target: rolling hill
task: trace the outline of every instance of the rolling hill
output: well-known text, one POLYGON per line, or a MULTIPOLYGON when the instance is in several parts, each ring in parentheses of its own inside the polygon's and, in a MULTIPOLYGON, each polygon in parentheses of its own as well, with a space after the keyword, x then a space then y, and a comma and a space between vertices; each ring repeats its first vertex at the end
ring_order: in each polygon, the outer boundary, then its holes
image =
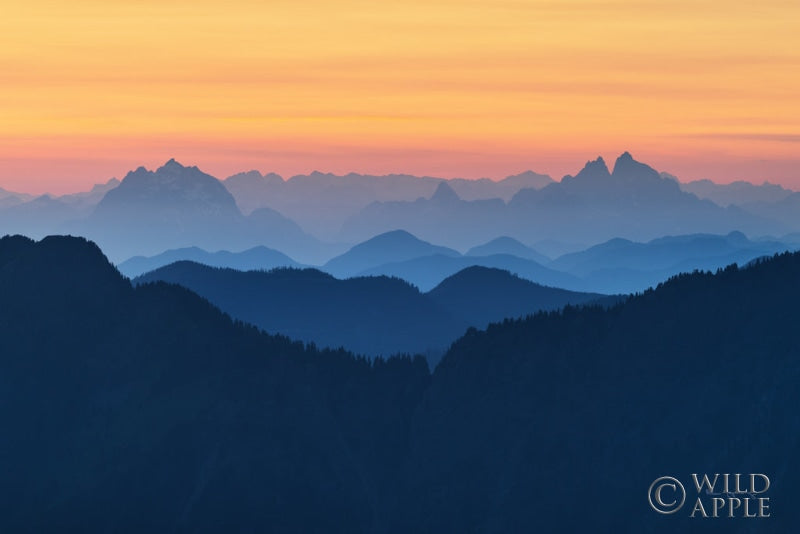
POLYGON ((614 298, 599 294, 584 293, 543 286, 513 275, 507 271, 479 266, 471 266, 447 278, 426 294, 427 296, 454 315, 465 319, 470 326, 484 329, 491 323, 498 322, 502 319, 523 317, 541 311, 557 310, 569 305, 587 304, 601 301, 606 304, 613 302, 614 298))
POLYGON ((496 254, 489 256, 448 256, 437 254, 436 255, 424 256, 404 261, 389 263, 370 268, 359 273, 360 276, 392 276, 404 279, 425 291, 432 289, 446 278, 468 267, 479 266, 505 270, 526 279, 542 285, 580 291, 584 290, 588 284, 576 276, 540 265, 534 261, 507 254, 496 254))
POLYGON ((740 232, 733 232, 726 235, 697 234, 662 237, 645 243, 635 242, 623 239, 614 239, 579 252, 564 255, 549 263, 548 267, 570 273, 585 280, 588 286, 599 292, 612 293, 627 293, 645 290, 678 273, 699 270, 713 270, 735 263, 743 265, 755 258, 795 249, 794 245, 772 240, 750 240, 740 232))
POLYGON ((457 251, 445 247, 437 246, 421 240, 403 230, 395 230, 378 235, 355 246, 346 252, 328 261, 321 269, 338 277, 350 277, 382 264, 410 260, 424 256, 437 255, 452 257, 461 256, 457 251))
POLYGON ((520 258, 531 260, 544 265, 548 264, 552 259, 532 248, 527 246, 515 239, 505 236, 501 236, 481 245, 476 246, 468 250, 465 254, 467 256, 487 256, 499 254, 510 255, 516 256, 520 258))
POLYGON ((178 284, 201 295, 234 317, 262 328, 268 332, 330 348, 344 347, 356 353, 371 356, 388 356, 399 353, 426 354, 437 360, 451 341, 464 333, 469 324, 447 312, 404 281, 382 277, 369 277, 340 280, 317 270, 280 269, 269 272, 243 272, 230 269, 216 269, 190 262, 178 262, 145 274, 133 280, 137 284, 158 281, 178 284))
POLYGON ((283 335, 322 347, 345 349, 372 357, 402 353, 425 354, 434 364, 453 340, 463 334, 467 327, 484 327, 490 323, 523 316, 543 310, 555 310, 569 304, 578 304, 596 300, 604 295, 580 293, 540 286, 501 270, 472 267, 450 277, 429 293, 422 293, 403 280, 382 276, 353 278, 342 280, 314 269, 278 269, 268 272, 248 272, 214 268, 182 260, 135 278, 135 284, 159 281, 177 284, 194 291, 237 319, 256 325, 270 333, 283 335))

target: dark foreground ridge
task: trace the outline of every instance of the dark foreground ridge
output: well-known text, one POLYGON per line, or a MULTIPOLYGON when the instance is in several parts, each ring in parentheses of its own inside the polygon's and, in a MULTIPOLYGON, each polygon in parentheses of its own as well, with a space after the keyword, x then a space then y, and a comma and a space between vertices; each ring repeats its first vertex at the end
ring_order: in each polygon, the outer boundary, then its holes
POLYGON ((689 531, 790 531, 796 519, 800 418, 797 414, 800 340, 793 333, 800 318, 800 254, 785 254, 743 269, 683 275, 613 308, 573 308, 473 330, 455 344, 431 376, 422 358, 393 358, 372 363, 343 352, 319 351, 235 322, 192 292, 159 282, 133 288, 89 241, 55 236, 38 242, 13 237, 0 239, 0 473, 0 529, 4 532, 376 532, 689 531), (660 475, 673 475, 689 483, 689 473, 768 473, 772 516, 767 519, 689 519, 690 508, 671 516, 656 514, 647 504, 647 486, 660 475))

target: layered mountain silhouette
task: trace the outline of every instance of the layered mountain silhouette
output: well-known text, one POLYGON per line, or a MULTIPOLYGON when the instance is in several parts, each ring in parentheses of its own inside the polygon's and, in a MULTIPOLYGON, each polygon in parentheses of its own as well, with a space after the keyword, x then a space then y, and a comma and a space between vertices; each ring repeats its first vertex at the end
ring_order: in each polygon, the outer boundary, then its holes
POLYGON ((241 252, 233 252, 225 251, 209 252, 197 247, 192 247, 169 250, 155 256, 147 257, 139 256, 128 259, 117 266, 120 272, 129 278, 133 278, 142 274, 179 261, 190 261, 210 266, 230 268, 243 271, 256 270, 270 270, 280 267, 300 267, 302 266, 281 252, 261 246, 252 248, 241 252))
POLYGON ((93 244, 75 238, 48 238, 38 243, 19 237, 0 239, 0 326, 0 395, 2 498, 0 529, 5 532, 79 531, 84 532, 131 531, 153 532, 316 531, 367 532, 387 507, 380 495, 397 481, 399 452, 406 447, 410 412, 430 378, 424 360, 398 359, 369 363, 342 352, 322 353, 281 337, 271 337, 232 321, 200 297, 176 286, 157 284, 135 288, 114 269, 93 244))
POLYGON ((728 184, 719 184, 709 180, 705 179, 679 184, 682 190, 693 194, 702 199, 708 199, 723 207, 732 205, 743 206, 753 203, 762 203, 769 204, 781 201, 794 192, 779 185, 766 182, 758 185, 745 181, 735 181, 728 184))
MULTIPOLYGON (((645 242, 666 235, 742 232, 751 237, 785 235, 800 230, 798 194, 771 184, 756 186, 739 182, 727 185, 698 182, 684 184, 637 161, 628 153, 622 154, 611 172, 602 157, 590 162, 576 176, 566 176, 559 182, 529 171, 498 181, 430 178, 405 175, 371 176, 351 173, 343 176, 316 172, 287 179, 254 171, 234 175, 222 182, 194 167, 185 167, 172 159, 154 172, 140 167, 120 181, 113 179, 86 192, 56 197, 0 192, 0 230, 40 237, 52 233, 67 233, 94 238, 116 263, 136 255, 152 256, 170 249, 196 246, 208 250, 242 250, 260 245, 276 249, 304 264, 321 265, 351 244, 400 228, 424 240, 463 252, 503 236, 530 245, 550 257, 616 238, 645 242)), ((545 263, 529 253, 523 257, 545 263)))
POLYGON ((0 239, 0 395, 2 498, 2 531, 299 532, 411 532, 630 531, 669 532, 702 529, 747 532, 762 525, 775 532, 790 532, 796 520, 786 506, 798 499, 797 416, 800 340, 792 334, 798 321, 800 254, 786 254, 739 269, 677 276, 657 288, 612 307, 570 308, 470 331, 454 344, 431 375, 422 359, 398 358, 368 362, 341 351, 319 351, 235 322, 198 296, 180 287, 159 283, 131 287, 94 245, 82 239, 53 237, 37 242, 18 237, 0 239), (668 472, 690 487, 690 472, 725 473, 731 471, 766 473, 771 479, 769 520, 691 519, 688 508, 668 517, 656 513, 647 505, 646 492, 652 481, 668 472), (576 496, 587 496, 580 514, 575 512, 576 496))
POLYGON ((0 209, 0 227, 3 233, 18 234, 25 234, 33 237, 40 238, 52 232, 56 228, 60 228, 67 223, 86 215, 90 210, 84 210, 80 207, 49 195, 42 195, 24 202, 14 202, 0 209))
POLYGON ((574 292, 542 286, 518 278, 505 271, 475 267, 469 268, 447 279, 429 293, 424 294, 403 280, 381 276, 340 280, 314 269, 279 269, 268 272, 259 271, 243 272, 230 269, 218 269, 183 260, 142 275, 133 281, 137 284, 159 281, 178 284, 199 294, 234 317, 269 331, 323 347, 336 348, 340 347, 372 357, 402 353, 426 355, 432 363, 437 361, 446 348, 470 326, 483 328, 490 323, 523 316, 544 310, 555 310, 569 304, 579 304, 597 300, 604 295, 574 292))
POLYGON ((89 210, 98 204, 108 192, 114 189, 120 185, 121 181, 115 178, 113 178, 104 183, 96 184, 88 191, 63 195, 57 198, 62 202, 76 206, 84 210, 89 210))
POLYGON ((341 255, 331 259, 323 266, 324 270, 338 277, 348 277, 357 275, 369 269, 377 267, 387 263, 401 262, 426 256, 437 255, 449 257, 457 257, 461 255, 455 250, 439 246, 423 241, 403 230, 393 230, 379 235, 360 243, 341 255))
POLYGON ((564 255, 549 263, 548 267, 569 273, 581 278, 595 291, 607 293, 629 293, 644 290, 678 273, 699 270, 712 270, 735 263, 743 265, 754 259, 798 248, 780 241, 768 240, 751 241, 742 232, 733 232, 727 235, 694 234, 679 236, 667 236, 643 243, 617 238, 579 252, 564 255))
POLYGON ((452 256, 436 254, 397 262, 391 262, 367 269, 359 273, 360 276, 377 276, 381 275, 401 278, 410 282, 424 291, 430 290, 446 278, 468 267, 477 266, 492 268, 508 271, 525 279, 542 285, 567 289, 575 291, 587 291, 588 284, 578 277, 568 273, 548 268, 534 261, 507 254, 497 254, 486 256, 452 256))
POLYGON ((52 233, 63 230, 72 223, 88 216, 97 204, 107 192, 119 185, 119 180, 113 178, 103 184, 97 184, 88 191, 56 196, 47 194, 37 196, 6 191, 0 188, 0 228, 4 233, 15 234, 23 234, 33 237, 40 238, 52 233))
POLYGON ((776 220, 782 223, 785 227, 795 229, 800 225, 800 193, 792 192, 792 193, 775 202, 759 201, 754 201, 743 204, 742 208, 759 216, 776 220))
POLYGON ((469 201, 462 200, 448 183, 442 181, 429 198, 419 198, 411 202, 403 201, 374 202, 365 207, 360 213, 350 218, 343 224, 341 234, 343 239, 359 241, 375 234, 402 228, 423 239, 461 250, 503 235, 505 202, 499 198, 469 201))
MULTIPOLYGON (((263 207, 271 208, 297 221, 304 229, 321 238, 331 240, 339 239, 339 229, 345 221, 373 202, 398 201, 410 201, 431 196, 444 179, 398 174, 379 176, 350 173, 342 176, 329 173, 314 172, 308 175, 297 175, 286 180, 274 173, 263 175, 256 170, 231 176, 223 182, 236 199, 237 203, 244 213, 263 207)), ((528 171, 497 181, 486 179, 469 180, 465 179, 451 179, 446 181, 463 199, 472 200, 498 198, 508 200, 521 188, 539 188, 553 182, 549 176, 528 171)))
POLYGON ((534 249, 525 245, 517 240, 506 236, 501 236, 486 243, 474 247, 468 250, 465 255, 470 256, 486 256, 498 254, 506 254, 511 255, 545 264, 551 262, 550 258, 534 249))
POLYGON ((267 207, 256 210, 245 217, 240 212, 233 197, 218 180, 194 167, 186 167, 172 159, 155 171, 150 171, 142 167, 128 174, 115 189, 110 190, 97 205, 90 217, 72 227, 76 232, 94 238, 110 256, 120 260, 137 254, 152 255, 168 249, 196 246, 207 249, 240 249, 261 245, 269 245, 293 256, 313 261, 325 256, 330 249, 302 231, 297 224, 267 207))
POLYGON ((343 224, 343 237, 349 239, 364 239, 366 231, 379 232, 401 227, 425 240, 464 250, 500 236, 507 236, 528 243, 544 239, 584 242, 598 242, 618 237, 634 240, 648 240, 668 234, 700 233, 726 233, 737 230, 756 235, 785 233, 788 227, 786 223, 750 213, 736 206, 725 208, 682 191, 678 183, 662 176, 655 169, 634 160, 627 151, 617 159, 611 173, 602 158, 588 162, 582 171, 539 189, 522 189, 506 203, 500 200, 470 201, 455 199, 453 194, 437 195, 411 202, 374 202, 343 224))
POLYGON ((404 281, 385 277, 338 279, 317 270, 280 269, 269 272, 244 272, 227 269, 217 269, 190 262, 178 262, 141 276, 134 281, 139 284, 158 280, 178 284, 201 295, 234 317, 257 326, 271 333, 276 333, 319 346, 333 348, 344 347, 357 353, 372 356, 388 356, 399 353, 434 355, 438 358, 451 342, 462 334, 469 325, 453 316, 404 281))
MULTIPOLYGON (((531 281, 544 285, 582 291, 585 284, 575 276, 550 269, 529 258, 539 256, 548 262, 550 261, 533 250, 510 238, 500 238, 475 249, 471 249, 467 255, 462 255, 454 249, 438 246, 422 240, 403 230, 395 230, 371 238, 353 247, 347 252, 328 261, 321 269, 340 278, 359 276, 387 276, 400 278, 413 284, 423 291, 428 291, 453 274, 472 266, 482 266, 509 271, 531 281)), ((441 195, 448 195, 452 192, 440 187, 441 195)))
POLYGON ((609 297, 600 294, 582 293, 539 285, 499 269, 480 266, 471 266, 447 278, 426 294, 455 316, 464 318, 472 326, 483 329, 502 318, 515 318, 529 316, 535 311, 558 310, 567 305, 576 305, 589 303, 607 305, 615 303, 620 297, 609 297))
MULTIPOLYGON (((339 278, 363 276, 387 276, 401 278, 425 291, 431 290, 446 278, 472 266, 479 266, 512 272, 524 279, 544 285, 577 291, 610 294, 639 292, 654 286, 677 273, 698 270, 713 270, 734 263, 743 265, 756 258, 800 248, 800 239, 789 235, 776 239, 764 238, 753 240, 738 231, 726 235, 698 234, 667 236, 644 243, 618 238, 572 253, 564 254, 553 260, 512 238, 501 237, 473 248, 462 255, 455 250, 428 243, 400 229, 377 236, 357 245, 318 268, 339 278)), ((219 251, 211 253, 196 246, 167 251, 151 257, 138 256, 120 263, 118 269, 127 276, 134 277, 177 261, 186 260, 211 266, 243 270, 270 270, 277 267, 304 267, 287 255, 266 247, 256 247, 240 252, 219 251)))
POLYGON ((29 201, 34 197, 28 194, 22 193, 13 192, 0 187, 0 209, 29 201))
POLYGON ((699 270, 713 270, 734 263, 744 265, 755 258, 800 248, 800 240, 785 236, 779 240, 767 238, 752 240, 740 232, 732 232, 726 235, 698 234, 667 236, 644 243, 618 238, 572 253, 562 255, 552 260, 512 238, 502 237, 471 249, 463 256, 452 249, 437 246, 417 238, 405 231, 393 231, 367 240, 320 268, 340 278, 359 276, 390 276, 404 279, 424 291, 429 291, 448 277, 473 265, 509 271, 525 279, 547 286, 608 294, 640 292, 655 285, 678 273, 699 270))
MULTIPOLYGON (((698 518, 689 518, 691 507, 667 517, 656 513, 646 504, 646 488, 665 472, 687 483, 687 503, 696 498, 689 473, 725 473, 731 464, 747 471, 767 473, 776 489, 781 480, 794 480, 800 473, 800 464, 793 453, 800 424, 796 416, 799 341, 789 333, 798 319, 797 303, 800 293, 793 281, 800 273, 800 256, 787 254, 744 270, 729 268, 715 275, 700 273, 680 276, 611 310, 573 309, 491 327, 487 332, 474 332, 457 342, 439 365, 424 397, 410 445, 415 454, 408 467, 411 480, 407 496, 398 506, 409 520, 396 528, 427 531, 472 529, 485 532, 556 531, 630 531, 669 532, 698 530, 698 518), (579 515, 572 511, 578 495, 591 495, 590 503, 579 515)), ((780 518, 773 512, 775 523, 755 525, 734 518, 723 523, 704 522, 701 530, 748 532, 755 528, 778 532, 795 522, 792 512, 780 518)), ((786 488, 792 500, 798 490, 786 488)))

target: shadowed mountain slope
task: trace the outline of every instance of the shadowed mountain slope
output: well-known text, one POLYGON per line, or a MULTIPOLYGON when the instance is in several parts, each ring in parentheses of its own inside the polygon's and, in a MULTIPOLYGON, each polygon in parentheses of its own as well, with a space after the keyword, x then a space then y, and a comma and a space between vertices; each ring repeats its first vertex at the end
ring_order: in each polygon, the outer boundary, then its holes
POLYGON ((539 285, 511 274, 507 271, 479 266, 471 266, 447 278, 427 294, 430 298, 454 315, 466 319, 471 326, 486 328, 489 323, 498 321, 502 318, 518 318, 540 311, 558 310, 567 305, 576 305, 589 303, 606 297, 605 295, 576 292, 539 285))
POLYGON ((386 494, 397 494, 398 462, 406 450, 411 412, 429 379, 424 360, 396 359, 369 363, 342 352, 322 352, 236 324, 204 300, 183 288, 161 284, 132 287, 107 261, 96 246, 81 239, 56 237, 36 243, 21 237, 0 239, 0 380, 0 468, 3 473, 1 530, 5 532, 151 532, 312 531, 369 532, 385 521, 386 494))
MULTIPOLYGON (((797 521, 792 505, 798 498, 800 419, 797 415, 800 341, 793 333, 800 318, 800 254, 785 254, 744 268, 680 276, 612 308, 573 308, 491 326, 485 333, 472 330, 454 344, 431 376, 420 359, 359 360, 344 352, 321 352, 234 322, 191 291, 160 283, 132 287, 90 242, 57 236, 40 242, 14 237, 0 239, 0 398, 2 531, 337 532, 347 533, 580 531, 649 532, 790 532, 797 521), (690 473, 765 473, 769 475, 770 519, 689 518, 695 494, 690 473), (687 506, 671 516, 658 515, 646 504, 649 484, 667 473, 685 482, 687 506)), ((700 494, 708 511, 711 496, 700 494)))
MULTIPOLYGON (((791 482, 800 476, 800 463, 795 454, 800 434, 800 419, 797 415, 800 340, 791 333, 800 317, 800 254, 780 256, 744 270, 729 268, 716 275, 701 273, 681 276, 609 310, 575 309, 492 326, 485 332, 471 332, 455 344, 437 368, 415 419, 406 498, 397 505, 406 521, 396 524, 396 533, 412 527, 416 531, 467 530, 484 532, 557 531, 631 531, 664 532, 689 531, 781 532, 797 521, 794 510, 777 511, 800 495, 791 482), (689 473, 725 473, 766 473, 771 479, 771 519, 705 519, 689 517, 697 497, 689 473), (673 516, 662 516, 648 507, 646 495, 651 482, 666 473, 683 481, 688 492, 685 507, 673 516), (573 513, 576 498, 592 495, 581 514, 573 513)), ((706 510, 712 505, 710 496, 701 494, 706 510)))
POLYGON ((325 347, 344 347, 357 353, 373 356, 401 353, 440 355, 452 341, 462 334, 470 324, 454 316, 404 281, 382 277, 370 277, 339 280, 326 273, 315 270, 280 269, 269 272, 242 272, 229 269, 216 269, 190 262, 178 262, 141 276, 134 282, 143 283, 157 280, 179 284, 198 293, 231 315, 268 331, 325 347))
POLYGON ((604 295, 581 293, 541 286, 496 269, 471 267, 450 277, 426 295, 404 281, 380 276, 340 280, 316 270, 279 269, 269 272, 242 272, 229 269, 216 269, 190 262, 178 262, 135 278, 134 283, 161 281, 178 284, 198 293, 234 317, 274 333, 332 348, 342 347, 371 357, 401 353, 423 353, 434 363, 449 345, 470 326, 483 328, 490 323, 532 314, 538 311, 558 309, 566 305, 594 301, 604 295))

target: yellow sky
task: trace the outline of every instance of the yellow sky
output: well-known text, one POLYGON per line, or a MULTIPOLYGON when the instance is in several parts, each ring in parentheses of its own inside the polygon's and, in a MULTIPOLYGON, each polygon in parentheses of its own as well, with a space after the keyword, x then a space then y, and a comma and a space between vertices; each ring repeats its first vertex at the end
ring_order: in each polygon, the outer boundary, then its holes
POLYGON ((221 176, 253 168, 289 175, 313 170, 499 177, 529 168, 557 176, 578 170, 585 160, 601 155, 611 159, 622 151, 684 178, 773 180, 800 188, 800 2, 794 0, 486 1, 191 1, 0 0, 0 186, 8 189, 57 192, 80 189, 142 164, 155 167, 172 156, 221 176))

